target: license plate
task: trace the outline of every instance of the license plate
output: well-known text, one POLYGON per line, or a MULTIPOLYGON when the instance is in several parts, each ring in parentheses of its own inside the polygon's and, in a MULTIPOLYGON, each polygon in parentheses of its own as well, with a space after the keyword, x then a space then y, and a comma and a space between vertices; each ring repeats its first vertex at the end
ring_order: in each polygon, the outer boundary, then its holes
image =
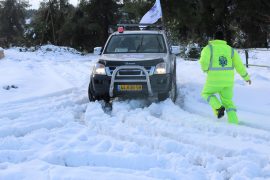
POLYGON ((142 91, 142 85, 118 85, 118 91, 142 91))

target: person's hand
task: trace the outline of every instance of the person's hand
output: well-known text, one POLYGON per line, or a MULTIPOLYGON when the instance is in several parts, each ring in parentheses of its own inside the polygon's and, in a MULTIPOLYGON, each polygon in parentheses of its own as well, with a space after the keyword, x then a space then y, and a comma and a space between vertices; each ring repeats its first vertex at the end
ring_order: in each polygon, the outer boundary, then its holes
POLYGON ((247 80, 246 82, 250 85, 251 85, 251 80, 247 80))

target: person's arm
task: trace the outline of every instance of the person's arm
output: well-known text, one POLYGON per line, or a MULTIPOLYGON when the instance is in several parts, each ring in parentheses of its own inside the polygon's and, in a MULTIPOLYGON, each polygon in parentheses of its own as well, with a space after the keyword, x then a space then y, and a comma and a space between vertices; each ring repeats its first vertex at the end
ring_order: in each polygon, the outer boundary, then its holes
POLYGON ((209 67, 210 59, 211 54, 210 56, 210 50, 209 46, 206 46, 206 48, 205 46, 201 52, 200 60, 199 60, 201 67, 201 68, 203 72, 207 72, 209 67))
POLYGON ((242 61, 237 51, 235 50, 234 49, 234 54, 232 60, 234 64, 235 68, 237 72, 244 80, 250 84, 251 84, 250 76, 248 74, 246 68, 242 62, 242 61))

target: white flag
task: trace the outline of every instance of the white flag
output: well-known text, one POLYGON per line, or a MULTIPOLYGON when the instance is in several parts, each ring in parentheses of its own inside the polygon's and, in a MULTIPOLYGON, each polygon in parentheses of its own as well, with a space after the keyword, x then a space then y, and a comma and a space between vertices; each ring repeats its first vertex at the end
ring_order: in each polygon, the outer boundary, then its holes
POLYGON ((152 24, 158 21, 158 18, 159 20, 162 16, 162 12, 160 2, 160 0, 156 0, 155 4, 154 5, 143 17, 140 22, 140 24, 152 24))

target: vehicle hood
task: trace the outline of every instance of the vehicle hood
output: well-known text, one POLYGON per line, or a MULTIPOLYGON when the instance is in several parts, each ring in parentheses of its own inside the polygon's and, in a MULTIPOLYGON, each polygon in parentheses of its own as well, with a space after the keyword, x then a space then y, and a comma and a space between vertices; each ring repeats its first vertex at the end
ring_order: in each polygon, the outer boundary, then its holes
POLYGON ((107 61, 120 61, 118 60, 128 61, 132 60, 133 61, 141 61, 157 59, 166 58, 167 53, 132 53, 128 54, 105 54, 101 55, 100 59, 107 61))

